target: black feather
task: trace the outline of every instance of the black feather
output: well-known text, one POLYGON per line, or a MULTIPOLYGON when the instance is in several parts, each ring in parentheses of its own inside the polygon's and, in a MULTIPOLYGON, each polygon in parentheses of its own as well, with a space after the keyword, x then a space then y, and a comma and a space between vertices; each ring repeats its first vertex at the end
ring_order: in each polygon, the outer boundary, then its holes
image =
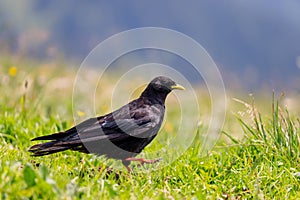
POLYGON ((32 139, 32 141, 43 140, 50 140, 49 142, 33 145, 29 150, 35 156, 41 156, 51 154, 70 149, 71 150, 87 153, 92 153, 100 155, 105 155, 111 158, 121 159, 123 160, 129 157, 134 157, 139 153, 154 139, 158 132, 163 121, 165 110, 165 100, 167 96, 172 90, 172 86, 176 86, 175 82, 168 78, 164 77, 157 77, 150 82, 139 98, 113 112, 103 116, 89 119, 66 131, 49 135, 39 137, 32 139))

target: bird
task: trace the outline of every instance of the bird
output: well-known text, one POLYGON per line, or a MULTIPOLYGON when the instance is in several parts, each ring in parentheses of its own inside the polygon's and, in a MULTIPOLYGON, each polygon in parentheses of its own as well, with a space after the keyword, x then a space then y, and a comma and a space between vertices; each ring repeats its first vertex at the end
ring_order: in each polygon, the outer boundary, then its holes
POLYGON ((28 151, 32 153, 32 156, 43 156, 67 150, 71 150, 89 154, 104 155, 108 158, 120 159, 129 172, 133 171, 129 166, 132 161, 136 161, 141 164, 157 162, 160 159, 148 160, 136 157, 147 145, 151 143, 158 133, 163 121, 165 113, 165 102, 167 97, 170 92, 176 89, 184 91, 184 87, 176 83, 170 78, 163 76, 159 76, 152 79, 138 98, 110 113, 105 115, 88 119, 65 131, 34 138, 30 141, 34 141, 49 140, 47 142, 36 144, 30 147, 28 151))

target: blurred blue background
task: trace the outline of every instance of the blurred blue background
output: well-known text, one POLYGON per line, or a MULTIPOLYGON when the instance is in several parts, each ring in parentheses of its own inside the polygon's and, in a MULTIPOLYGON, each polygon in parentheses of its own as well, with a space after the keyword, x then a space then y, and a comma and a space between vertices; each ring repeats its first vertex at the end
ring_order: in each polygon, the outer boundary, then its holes
POLYGON ((218 66, 228 87, 241 88, 251 91, 263 88, 279 90, 293 90, 300 93, 300 1, 295 0, 283 1, 258 0, 246 1, 221 1, 217 0, 197 1, 160 1, 156 0, 150 1, 81 1, 67 0, 63 1, 55 0, 48 1, 30 0, 19 1, 15 0, 0 1, 0 52, 7 52, 39 59, 51 60, 61 58, 80 63, 97 44, 112 35, 128 29, 147 26, 164 27, 179 31, 193 38, 204 47, 214 60, 218 66))

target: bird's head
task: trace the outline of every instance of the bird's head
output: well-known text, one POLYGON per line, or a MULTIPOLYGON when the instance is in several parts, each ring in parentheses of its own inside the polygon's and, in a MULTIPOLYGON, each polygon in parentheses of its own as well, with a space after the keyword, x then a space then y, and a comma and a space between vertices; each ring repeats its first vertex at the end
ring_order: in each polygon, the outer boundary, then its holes
POLYGON ((182 90, 186 89, 184 87, 180 85, 175 83, 174 81, 167 77, 161 76, 154 78, 148 85, 146 89, 144 91, 141 96, 154 98, 152 97, 161 98, 162 98, 163 102, 168 94, 175 89, 182 90))
POLYGON ((161 76, 155 78, 150 82, 149 86, 154 90, 161 92, 166 92, 168 93, 175 89, 182 90, 186 89, 184 87, 180 85, 175 83, 174 81, 167 77, 161 76))

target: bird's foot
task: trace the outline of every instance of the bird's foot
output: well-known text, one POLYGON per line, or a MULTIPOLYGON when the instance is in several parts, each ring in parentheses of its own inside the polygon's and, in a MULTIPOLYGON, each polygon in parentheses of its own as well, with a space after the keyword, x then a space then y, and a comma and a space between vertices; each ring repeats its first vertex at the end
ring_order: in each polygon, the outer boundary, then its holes
POLYGON ((127 158, 124 160, 129 161, 135 161, 139 162, 140 165, 147 164, 152 164, 157 162, 161 160, 161 158, 157 159, 152 159, 152 160, 141 158, 129 157, 131 158, 127 158))
POLYGON ((98 167, 98 171, 102 173, 105 173, 105 177, 107 178, 113 175, 116 179, 117 180, 119 180, 121 174, 120 172, 113 169, 114 168, 101 167, 102 166, 98 167))

